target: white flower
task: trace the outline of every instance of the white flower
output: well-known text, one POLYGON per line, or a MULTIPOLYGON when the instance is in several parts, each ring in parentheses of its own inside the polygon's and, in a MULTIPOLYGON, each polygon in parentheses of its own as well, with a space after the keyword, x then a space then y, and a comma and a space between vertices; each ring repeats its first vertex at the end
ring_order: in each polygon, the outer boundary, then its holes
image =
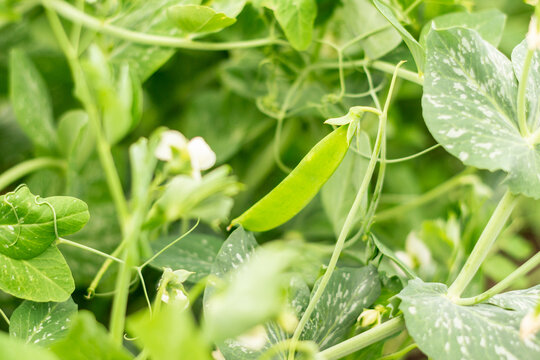
POLYGON ((524 340, 528 340, 534 337, 536 333, 540 332, 540 314, 536 314, 535 310, 531 310, 522 320, 520 326, 520 337, 524 340))
POLYGON ((415 232, 411 232, 408 236, 406 240, 406 252, 412 256, 416 261, 420 265, 425 266, 429 266, 432 262, 431 252, 427 246, 423 243, 421 239, 419 239, 415 232))
POLYGON ((267 337, 265 329, 262 325, 258 325, 249 331, 237 337, 236 339, 242 346, 254 351, 261 350, 265 345, 267 341, 267 337))
POLYGON ((173 157, 173 148, 180 150, 184 149, 187 145, 187 140, 183 134, 175 130, 166 130, 161 135, 161 140, 155 151, 155 156, 159 159, 163 161, 171 161, 173 157))
POLYGON ((371 325, 380 323, 380 312, 374 309, 364 309, 364 310, 360 315, 357 320, 363 328, 371 325))
POLYGON ((192 173, 194 177, 200 179, 200 174, 201 170, 206 170, 212 167, 216 162, 216 155, 202 137, 195 137, 191 139, 187 145, 187 148, 190 156, 193 173, 192 173))
POLYGON ((540 50, 540 33, 538 27, 537 20, 535 16, 533 16, 529 25, 529 30, 526 36, 526 40, 528 45, 529 50, 540 50))

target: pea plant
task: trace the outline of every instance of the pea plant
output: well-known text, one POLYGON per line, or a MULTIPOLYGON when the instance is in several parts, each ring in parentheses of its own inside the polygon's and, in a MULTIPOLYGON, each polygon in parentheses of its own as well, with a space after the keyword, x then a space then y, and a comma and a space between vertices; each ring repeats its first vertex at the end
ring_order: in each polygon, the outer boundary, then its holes
POLYGON ((540 234, 538 204, 540 197, 540 6, 537 1, 500 1, 498 10, 491 1, 432 0, 102 0, 5 0, 0 3, 0 253, 0 358, 8 360, 137 359, 241 360, 346 359, 540 359, 540 234))

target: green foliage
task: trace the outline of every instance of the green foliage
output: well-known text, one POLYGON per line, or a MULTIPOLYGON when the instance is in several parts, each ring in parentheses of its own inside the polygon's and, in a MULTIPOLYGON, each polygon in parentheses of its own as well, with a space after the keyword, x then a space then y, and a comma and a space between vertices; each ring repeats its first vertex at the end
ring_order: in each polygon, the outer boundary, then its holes
POLYGON ((14 338, 0 332, 0 355, 2 359, 9 360, 33 360, 37 359, 48 360, 58 360, 58 358, 51 352, 36 345, 28 344, 18 339, 14 338))
POLYGON ((45 303, 39 303, 28 301, 24 301, 13 313, 10 319, 9 333, 12 337, 19 338, 29 344, 37 344, 43 347, 47 347, 65 337, 69 330, 73 316, 77 313, 77 306, 70 297, 67 301, 60 303, 49 302, 45 303))
POLYGON ((114 343, 108 334, 104 326, 98 323, 92 314, 87 311, 80 311, 74 319, 67 335, 64 339, 52 344, 51 349, 60 360, 66 359, 81 360, 100 359, 115 360, 121 360, 134 359, 127 350, 114 343), (77 344, 76 349, 72 344, 77 344))
POLYGON ((210 7, 197 5, 178 5, 168 8, 168 15, 175 23, 178 28, 187 33, 196 33, 213 32, 218 31, 235 23, 236 20, 216 11, 210 7))
POLYGON ((10 93, 12 106, 18 122, 21 128, 37 147, 39 147, 50 152, 56 152, 57 146, 57 137, 54 128, 52 106, 45 82, 32 62, 22 50, 13 50, 10 55, 10 93))
POLYGON ((22 259, 31 259, 41 254, 48 249, 53 242, 59 237, 69 235, 82 229, 89 219, 88 207, 85 203, 75 198, 61 196, 42 199, 32 194, 27 186, 19 187, 14 193, 9 193, 0 197, 0 233, 1 237, 0 252, 4 255, 17 260, 22 259))
POLYGON ((540 343, 540 336, 524 341, 519 335, 519 327, 521 318, 536 305, 536 300, 540 292, 539 286, 527 290, 517 291, 496 295, 485 304, 481 304, 470 306, 458 306, 445 296, 446 288, 443 284, 431 283, 424 283, 420 280, 412 280, 409 284, 399 295, 402 301, 400 307, 404 314, 408 330, 423 352, 429 356, 438 359, 477 359, 481 357, 492 359, 504 357, 517 358, 533 358, 538 355, 540 343))

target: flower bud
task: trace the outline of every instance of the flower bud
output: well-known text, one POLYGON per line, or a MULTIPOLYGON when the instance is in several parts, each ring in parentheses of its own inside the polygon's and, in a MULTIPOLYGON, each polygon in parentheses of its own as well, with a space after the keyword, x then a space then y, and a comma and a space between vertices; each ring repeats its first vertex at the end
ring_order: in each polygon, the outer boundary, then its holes
POLYGON ((374 309, 364 309, 364 310, 360 315, 357 320, 360 324, 360 326, 365 327, 367 327, 376 323, 380 323, 380 312, 374 309))
POLYGON ((539 50, 540 48, 540 33, 537 22, 536 16, 533 16, 530 22, 528 32, 526 36, 527 45, 530 50, 539 50))
POLYGON ((179 151, 183 149, 187 146, 187 140, 182 133, 175 130, 167 130, 162 133, 160 142, 157 147, 155 151, 155 155, 159 160, 166 161, 171 161, 173 158, 173 148, 179 151))
POLYGON ((520 324, 520 337, 524 340, 528 340, 534 337, 536 333, 540 332, 540 313, 538 313, 534 310, 532 310, 523 318, 520 324))

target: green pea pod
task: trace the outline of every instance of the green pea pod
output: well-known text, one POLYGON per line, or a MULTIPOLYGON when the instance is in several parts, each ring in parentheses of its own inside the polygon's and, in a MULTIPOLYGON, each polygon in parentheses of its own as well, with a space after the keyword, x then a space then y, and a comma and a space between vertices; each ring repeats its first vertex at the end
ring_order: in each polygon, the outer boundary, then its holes
POLYGON ((270 192, 245 212, 231 222, 231 226, 239 224, 249 231, 266 231, 274 228, 288 221, 305 207, 334 172, 343 159, 348 148, 347 133, 347 126, 341 126, 317 143, 288 176, 270 192))

